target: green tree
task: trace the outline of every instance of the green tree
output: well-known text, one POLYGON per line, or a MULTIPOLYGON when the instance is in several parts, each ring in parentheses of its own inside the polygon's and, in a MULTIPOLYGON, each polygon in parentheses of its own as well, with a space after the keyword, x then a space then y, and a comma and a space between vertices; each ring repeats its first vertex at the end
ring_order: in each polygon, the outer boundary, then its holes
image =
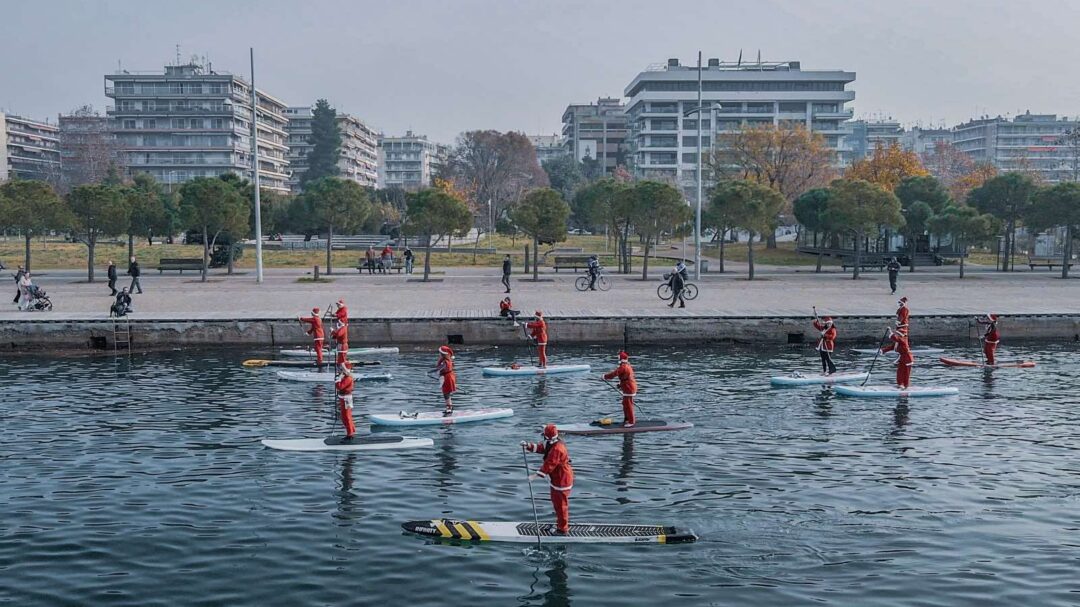
POLYGON ((991 236, 994 222, 993 217, 987 214, 981 214, 975 209, 966 205, 949 204, 939 213, 930 218, 928 225, 930 231, 938 236, 939 240, 946 236, 952 238, 960 255, 959 268, 959 277, 963 280, 965 273, 965 259, 968 253, 968 248, 971 243, 983 241, 991 236))
POLYGON ((539 188, 529 192, 518 205, 511 209, 510 217, 520 230, 533 237, 533 251, 534 255, 533 272, 534 281, 538 278, 539 255, 539 242, 559 242, 566 239, 567 223, 570 213, 570 207, 555 190, 548 188, 539 188))
POLYGON ((715 187, 710 202, 710 212, 725 218, 733 228, 741 229, 748 232, 748 279, 753 280, 755 276, 754 255, 753 243, 755 235, 766 235, 775 230, 778 220, 778 215, 786 203, 782 194, 770 187, 750 180, 725 180, 715 187))
POLYGON ((649 180, 639 182, 631 186, 636 201, 634 211, 635 217, 634 224, 635 232, 644 239, 644 251, 642 271, 642 279, 647 281, 649 257, 653 244, 658 242, 662 234, 674 232, 688 223, 692 217, 692 212, 679 191, 668 184, 649 180))
POLYGON ((1041 231, 1060 226, 1065 227, 1065 239, 1062 255, 1062 278, 1068 278, 1071 259, 1073 241, 1080 226, 1080 183, 1072 182, 1066 182, 1039 189, 1033 196, 1032 203, 1025 213, 1025 223, 1032 229, 1041 231))
POLYGON ((422 190, 409 196, 403 229, 406 233, 422 237, 424 242, 425 252, 423 281, 429 280, 432 237, 453 236, 462 236, 468 232, 473 222, 473 216, 466 203, 449 190, 441 188, 432 188, 422 190))
POLYGON ((191 180, 183 184, 180 189, 180 212, 184 224, 201 232, 203 247, 202 281, 206 282, 210 253, 222 233, 245 233, 248 214, 248 206, 240 193, 231 185, 220 179, 199 177, 191 180))
POLYGON ((829 187, 828 221, 839 228, 850 232, 854 238, 855 258, 853 269, 853 279, 858 279, 862 260, 863 242, 870 232, 879 233, 882 228, 898 228, 904 225, 900 202, 893 193, 876 184, 860 179, 837 179, 829 187))
POLYGON ((308 183, 301 197, 313 227, 327 232, 326 261, 326 274, 332 274, 332 244, 335 228, 344 231, 353 230, 362 225, 370 212, 372 207, 366 190, 356 182, 335 177, 325 177, 308 183))
POLYGON ((805 235, 807 230, 821 235, 822 239, 818 246, 818 252, 815 272, 820 273, 822 268, 823 256, 829 240, 837 230, 829 221, 828 205, 830 191, 826 188, 815 188, 806 192, 798 197, 793 204, 794 217, 804 229, 801 236, 805 235))
POLYGON ((86 244, 88 251, 88 281, 93 283, 96 245, 100 237, 123 234, 129 226, 131 210, 119 187, 103 185, 83 185, 73 188, 66 198, 67 207, 73 220, 72 227, 77 239, 86 244))
POLYGON ((622 258, 622 253, 625 248, 623 240, 624 234, 619 225, 621 218, 628 215, 621 213, 621 207, 619 203, 623 191, 629 189, 629 185, 611 178, 605 178, 588 184, 579 189, 574 196, 574 213, 583 218, 593 226, 605 226, 609 239, 613 237, 620 259, 619 265, 621 270, 624 265, 622 258))
POLYGON ((63 202, 52 187, 44 181, 14 179, 0 185, 0 192, 5 202, 0 209, 0 225, 18 231, 23 235, 25 244, 24 267, 28 273, 31 269, 31 238, 36 235, 43 235, 50 230, 66 229, 70 224, 70 217, 63 202))
MULTIPOLYGON (((585 184, 585 179, 581 165, 569 154, 544 160, 541 165, 548 178, 551 188, 559 193, 565 201, 571 201, 575 199, 575 194, 580 187, 585 184)), ((589 228, 590 224, 588 216, 579 214, 576 208, 572 208, 572 217, 576 225, 581 228, 589 228)))
POLYGON ((1005 242, 1001 270, 1006 271, 1013 270, 1015 250, 1015 237, 1018 222, 1022 219, 1030 203, 1037 186, 1029 175, 1018 172, 1010 172, 990 178, 969 193, 967 203, 981 212, 990 214, 998 218, 1003 222, 1005 242))
MULTIPOLYGON (((233 187, 243 197, 248 207, 248 219, 246 228, 247 232, 242 234, 223 233, 220 240, 228 244, 227 272, 232 275, 234 267, 234 259, 237 253, 243 251, 237 241, 246 238, 255 238, 254 232, 255 224, 255 209, 254 186, 252 182, 235 173, 225 173, 217 177, 233 187)), ((263 236, 273 233, 278 225, 279 220, 287 216, 287 209, 289 202, 286 196, 276 191, 265 188, 260 188, 261 231, 263 236)))
POLYGON ((337 114, 335 109, 331 107, 326 99, 318 99, 312 113, 311 132, 309 143, 313 146, 307 157, 308 168, 301 177, 301 185, 306 188, 307 184, 325 177, 333 177, 339 174, 338 164, 342 142, 341 132, 337 120, 337 114))
POLYGON ((128 237, 128 257, 134 256, 134 240, 136 236, 147 238, 148 243, 152 245, 154 234, 168 234, 171 222, 165 202, 169 197, 162 186, 148 173, 139 173, 133 178, 133 182, 123 187, 120 191, 125 200, 130 211, 128 224, 125 230, 128 237))
POLYGON ((903 232, 909 251, 909 271, 914 272, 916 264, 916 247, 918 238, 926 233, 928 226, 928 221, 933 215, 942 211, 950 201, 950 195, 938 179, 930 175, 904 177, 894 192, 900 202, 905 220, 905 226, 903 232))

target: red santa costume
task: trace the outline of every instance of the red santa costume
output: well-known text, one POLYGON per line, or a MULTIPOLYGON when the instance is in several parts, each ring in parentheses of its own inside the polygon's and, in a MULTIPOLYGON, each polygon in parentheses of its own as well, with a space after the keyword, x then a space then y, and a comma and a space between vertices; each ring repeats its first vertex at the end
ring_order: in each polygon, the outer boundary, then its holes
POLYGON ((628 360, 629 356, 626 352, 622 351, 618 354, 619 360, 618 366, 612 371, 602 376, 606 381, 617 377, 619 381, 619 389, 622 394, 622 405, 624 416, 624 427, 632 427, 636 422, 634 400, 638 388, 634 371, 628 360))
POLYGON ((556 525, 559 532, 564 534, 569 531, 569 498, 573 485, 574 475, 569 455, 565 443, 561 440, 555 425, 549 424, 543 428, 544 443, 538 443, 522 442, 522 447, 531 452, 544 454, 543 463, 537 473, 537 477, 548 478, 550 487, 550 497, 556 517, 556 525))
POLYGON ((538 360, 539 367, 543 368, 547 366, 547 361, 546 350, 548 339, 547 330, 547 326, 541 310, 535 310, 533 321, 526 323, 525 327, 530 331, 530 335, 535 341, 537 346, 538 360))

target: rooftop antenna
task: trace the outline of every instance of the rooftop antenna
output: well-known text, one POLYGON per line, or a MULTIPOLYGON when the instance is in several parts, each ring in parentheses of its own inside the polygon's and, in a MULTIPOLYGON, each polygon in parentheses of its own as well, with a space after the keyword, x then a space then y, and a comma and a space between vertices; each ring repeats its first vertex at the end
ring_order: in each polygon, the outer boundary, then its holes
POLYGON ((763 68, 761 60, 761 52, 759 48, 757 54, 757 58, 758 70, 763 72, 763 68))
POLYGON ((737 66, 736 65, 737 68, 741 67, 742 59, 743 55, 743 51, 744 50, 740 49, 738 57, 737 66))
POLYGON ((176 44, 175 48, 176 50, 175 60, 175 64, 173 65, 179 66, 181 61, 181 49, 180 44, 176 44))

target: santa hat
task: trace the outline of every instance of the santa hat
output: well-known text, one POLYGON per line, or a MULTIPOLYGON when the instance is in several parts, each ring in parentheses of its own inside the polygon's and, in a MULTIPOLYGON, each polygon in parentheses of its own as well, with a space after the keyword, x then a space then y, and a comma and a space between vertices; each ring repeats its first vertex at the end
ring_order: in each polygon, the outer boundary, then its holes
POLYGON ((537 317, 543 317, 543 314, 541 310, 538 309, 534 311, 534 315, 537 317))
POLYGON ((996 322, 998 319, 997 315, 989 313, 986 313, 986 318, 992 322, 996 322))
POLYGON ((826 316, 822 318, 823 322, 831 324, 832 322, 833 324, 833 318, 830 316, 826 316))
POLYGON ((337 303, 339 306, 343 306, 345 302, 343 298, 337 301, 337 303))
POLYGON ((452 358, 454 354, 452 350, 449 346, 443 345, 445 346, 440 346, 438 350, 440 354, 452 358))
POLYGON ((316 307, 312 309, 312 313, 317 315, 320 313, 320 309, 317 307, 316 307))
POLYGON ((899 303, 904 304, 906 304, 908 300, 909 299, 905 296, 899 299, 899 303))
POLYGON ((554 424, 547 424, 543 429, 542 433, 544 438, 550 440, 557 439, 559 434, 557 428, 554 424))
POLYGON ((624 351, 620 351, 618 354, 618 357, 620 361, 628 361, 629 357, 628 353, 624 351))

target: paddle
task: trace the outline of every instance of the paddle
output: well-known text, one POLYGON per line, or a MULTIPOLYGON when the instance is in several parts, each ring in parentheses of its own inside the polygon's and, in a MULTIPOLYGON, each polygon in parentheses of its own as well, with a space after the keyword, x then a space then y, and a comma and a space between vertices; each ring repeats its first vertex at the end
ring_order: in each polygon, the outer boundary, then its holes
MULTIPOLYGON (((531 345, 535 348, 535 341, 533 337, 527 333, 525 322, 520 326, 522 326, 522 331, 524 336, 531 345)), ((533 348, 533 357, 535 362, 535 366, 539 366, 536 350, 533 348)))
MULTIPOLYGON (((600 378, 601 381, 621 395, 625 396, 624 395, 621 390, 617 387, 613 385, 606 379, 600 378)), ((634 407, 638 409, 639 412, 643 414, 645 413, 637 403, 636 400, 636 394, 633 403, 634 407)))
POLYGON ((865 386, 871 375, 874 367, 881 353, 881 349, 883 346, 885 341, 889 335, 890 329, 887 328, 882 338, 879 343, 873 360, 866 377, 860 385, 865 386))
POLYGON ((538 516, 535 501, 535 497, 531 483, 532 481, 526 453, 526 448, 524 444, 522 446, 523 461, 527 479, 534 518, 534 522, 537 534, 537 543, 538 549, 541 549, 540 531, 539 527, 538 516))

